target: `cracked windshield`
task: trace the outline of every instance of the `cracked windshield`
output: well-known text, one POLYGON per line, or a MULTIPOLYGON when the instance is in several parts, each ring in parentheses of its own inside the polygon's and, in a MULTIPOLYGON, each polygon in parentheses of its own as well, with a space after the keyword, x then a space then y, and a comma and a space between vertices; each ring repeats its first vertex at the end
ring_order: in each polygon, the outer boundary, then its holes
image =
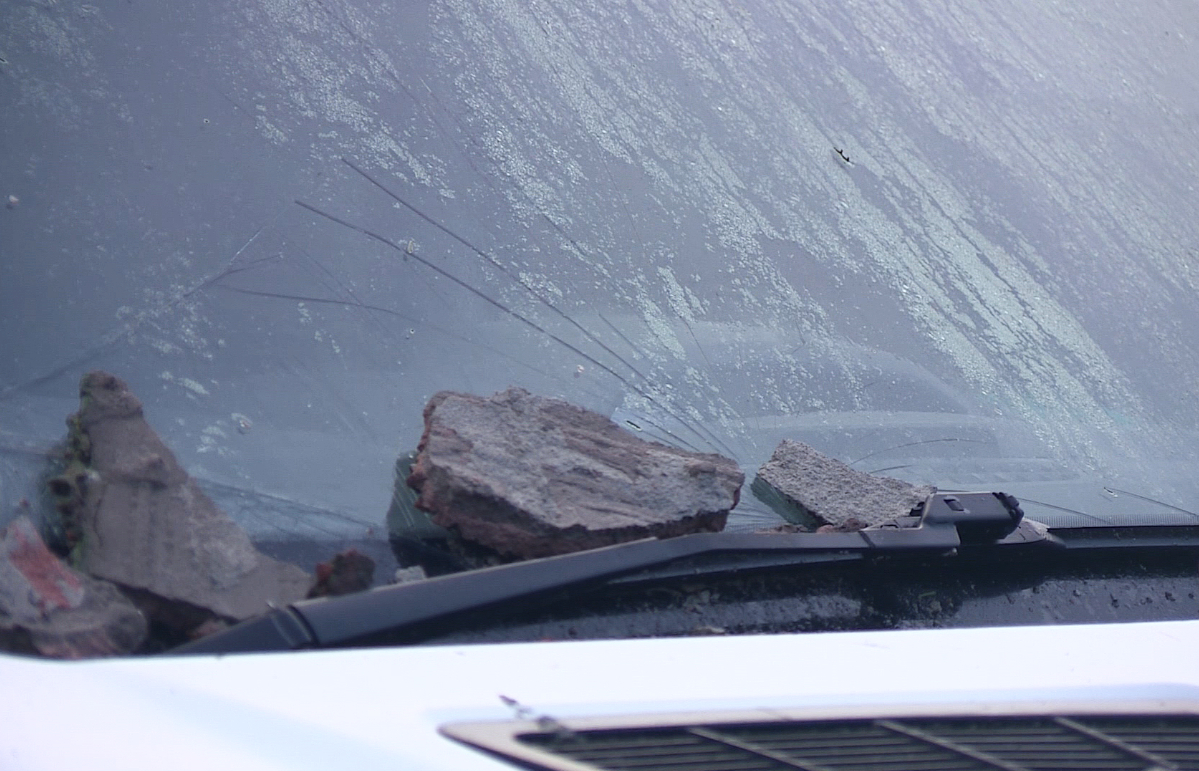
POLYGON ((1017 497, 1027 517, 1054 527, 1196 522, 1199 353, 1199 68, 1195 68, 1199 13, 1192 4, 905 2, 815 3, 289 0, 154 4, 9 0, 0 18, 0 526, 26 546, 40 538, 78 581, 110 581, 188 608, 187 635, 261 611, 263 585, 284 601, 447 570, 692 530, 852 529, 855 524, 798 503, 760 470, 797 452, 891 481, 899 515, 931 491, 1002 491, 1017 497))

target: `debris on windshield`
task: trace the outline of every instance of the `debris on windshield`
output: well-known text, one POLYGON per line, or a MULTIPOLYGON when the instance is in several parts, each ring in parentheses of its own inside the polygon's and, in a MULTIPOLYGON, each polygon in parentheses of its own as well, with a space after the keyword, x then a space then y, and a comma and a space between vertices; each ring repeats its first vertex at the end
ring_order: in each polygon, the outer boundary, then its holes
POLYGON ((331 560, 317 564, 315 571, 317 580, 315 585, 308 592, 308 598, 343 595, 365 590, 372 587, 375 569, 374 560, 352 548, 334 556, 331 560))
POLYGON ((850 517, 839 525, 827 524, 820 525, 816 530, 817 533, 856 532, 871 526, 870 521, 857 517, 850 517))
POLYGON ((65 565, 47 548, 29 516, 21 516, 0 532, 0 649, 69 659, 130 654, 141 645, 147 634, 146 618, 113 584, 78 573, 65 565))
POLYGON ((895 479, 861 472, 798 441, 782 440, 770 458, 759 470, 752 487, 760 498, 771 503, 790 521, 817 527, 820 532, 842 532, 876 525, 908 514, 936 491, 933 486, 912 484, 895 479))
POLYGON ((523 558, 550 556, 650 537, 665 537, 723 530, 730 509, 736 506, 744 476, 735 461, 719 455, 695 453, 639 439, 604 416, 560 400, 536 396, 520 388, 510 388, 489 398, 442 391, 431 398, 424 411, 425 427, 409 483, 419 494, 416 506, 432 514, 433 523, 455 530, 461 537, 507 555, 523 558))
POLYGON ((418 565, 410 567, 401 567, 396 570, 393 577, 393 583, 398 584, 408 583, 425 580, 429 576, 423 568, 418 565))
POLYGON ((155 620, 184 634, 213 619, 243 620, 267 610, 268 603, 287 603, 304 598, 313 581, 299 568, 259 553, 244 530, 216 506, 187 473, 143 417, 142 404, 122 380, 103 371, 85 374, 80 384, 81 410, 68 419, 67 468, 49 482, 63 520, 63 528, 73 567, 121 586, 155 620))

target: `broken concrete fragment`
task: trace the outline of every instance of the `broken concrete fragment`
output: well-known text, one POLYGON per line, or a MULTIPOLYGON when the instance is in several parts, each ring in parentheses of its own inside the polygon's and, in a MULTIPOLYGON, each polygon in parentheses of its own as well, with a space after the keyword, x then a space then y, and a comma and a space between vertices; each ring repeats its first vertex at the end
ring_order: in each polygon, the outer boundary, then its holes
POLYGON ((46 547, 31 520, 23 515, 0 532, 0 647, 21 652, 35 652, 47 656, 70 659, 129 654, 141 645, 147 634, 147 622, 142 613, 111 584, 75 572, 65 565, 46 547))
POLYGON ((266 611, 269 603, 285 604, 303 598, 313 581, 300 568, 269 558, 254 547, 245 531, 215 506, 188 475, 143 417, 141 403, 122 381, 109 373, 93 372, 84 376, 80 384, 81 409, 68 420, 68 467, 50 483, 64 517, 64 529, 73 543, 72 558, 75 567, 118 584, 152 614, 169 624, 202 620, 207 613, 238 621, 266 611))
POLYGON ((780 497, 795 509, 791 518, 814 520, 816 525, 831 525, 833 532, 852 530, 875 525, 907 514, 936 490, 930 486, 919 486, 891 478, 877 476, 857 471, 839 460, 824 455, 802 442, 783 440, 769 459, 759 470, 755 484, 755 491, 763 484, 770 488, 765 498, 780 497))
POLYGON ((366 590, 372 586, 376 562, 369 557, 352 548, 334 556, 331 560, 318 564, 315 570, 317 581, 308 594, 309 598, 343 595, 366 590))
POLYGON ((824 524, 819 526, 816 530, 817 533, 835 533, 856 532, 871 526, 868 521, 857 517, 850 517, 842 523, 838 525, 830 524, 824 524))
POLYGON ((664 537, 723 529, 729 511, 737 502, 743 475, 735 462, 719 455, 693 453, 639 439, 601 415, 558 400, 535 396, 513 387, 489 398, 449 392, 436 393, 424 410, 425 427, 409 484, 420 493, 416 506, 432 513, 435 524, 453 528, 463 537, 509 555, 530 558, 570 552, 653 536, 664 537))
POLYGON ((420 565, 411 567, 399 568, 395 571, 393 583, 397 584, 410 583, 425 580, 429 577, 420 565))

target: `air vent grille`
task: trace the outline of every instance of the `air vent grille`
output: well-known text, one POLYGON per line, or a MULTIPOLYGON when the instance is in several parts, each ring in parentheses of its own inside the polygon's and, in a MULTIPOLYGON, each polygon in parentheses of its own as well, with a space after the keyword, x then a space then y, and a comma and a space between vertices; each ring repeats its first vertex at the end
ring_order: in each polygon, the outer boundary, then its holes
POLYGON ((1120 717, 1072 716, 864 719, 746 724, 695 724, 656 728, 632 728, 518 734, 517 742, 572 763, 571 768, 591 768, 606 771, 774 771, 778 769, 803 769, 833 771, 965 771, 1003 769, 1011 771, 1047 771, 1053 769, 1100 771, 1155 771, 1199 769, 1199 716, 1137 716, 1120 717))

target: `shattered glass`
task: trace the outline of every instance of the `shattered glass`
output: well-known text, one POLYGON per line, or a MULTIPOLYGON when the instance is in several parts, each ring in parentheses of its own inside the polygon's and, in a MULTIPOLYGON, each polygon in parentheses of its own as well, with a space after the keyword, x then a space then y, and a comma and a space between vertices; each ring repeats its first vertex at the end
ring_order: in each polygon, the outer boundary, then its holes
MULTIPOLYGON (((1028 516, 1055 526, 1198 520, 1199 221, 1193 216, 1199 147, 1199 14, 1193 5, 914 3, 716 3, 298 0, 149 4, 16 0, 0 7, 0 352, 0 525, 42 502, 41 473, 87 370, 106 369, 130 383, 151 423, 205 490, 260 542, 384 541, 398 458, 416 446, 428 397, 444 389, 487 395, 513 385, 600 411, 647 438, 735 458, 750 478, 782 438, 800 439, 856 468, 948 490, 1000 489, 1020 497, 1028 516)), ((757 528, 776 516, 747 493, 728 527, 757 528)))

